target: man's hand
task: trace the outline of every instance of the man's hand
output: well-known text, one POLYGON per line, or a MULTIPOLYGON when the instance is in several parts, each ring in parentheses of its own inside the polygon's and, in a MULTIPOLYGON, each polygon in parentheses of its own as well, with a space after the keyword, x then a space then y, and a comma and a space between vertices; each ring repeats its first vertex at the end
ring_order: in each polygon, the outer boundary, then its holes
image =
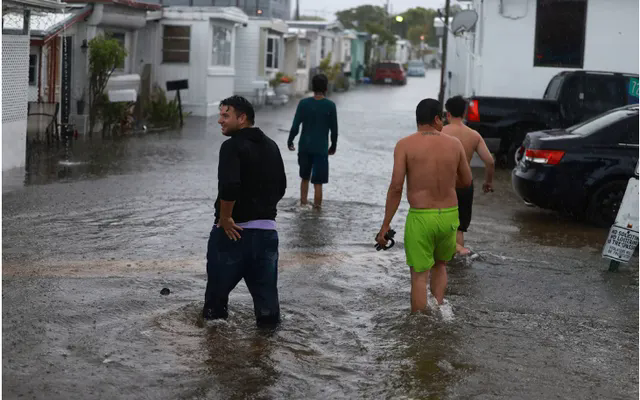
POLYGON ((294 145, 292 144, 288 144, 288 148, 290 151, 294 151, 296 150, 294 145))
POLYGON ((336 148, 334 147, 330 147, 328 151, 328 154, 331 155, 335 155, 336 151, 336 148))
POLYGON ((225 232, 229 239, 235 241, 241 239, 239 231, 244 230, 240 226, 236 225, 233 219, 230 217, 225 219, 221 219, 217 225, 217 227, 222 228, 225 232))
POLYGON ((385 237, 386 233, 391 229, 389 225, 383 225, 380 230, 377 236, 376 237, 376 242, 381 246, 385 248, 388 242, 388 241, 385 237))
POLYGON ((494 192, 493 184, 489 182, 485 182, 483 185, 483 189, 484 193, 487 193, 494 192))

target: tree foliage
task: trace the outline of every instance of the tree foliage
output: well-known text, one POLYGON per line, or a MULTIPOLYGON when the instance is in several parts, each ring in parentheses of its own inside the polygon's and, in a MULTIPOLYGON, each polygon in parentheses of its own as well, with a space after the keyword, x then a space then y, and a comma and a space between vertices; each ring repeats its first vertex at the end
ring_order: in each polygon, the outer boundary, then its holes
POLYGON ((432 9, 426 9, 422 7, 415 7, 400 14, 404 19, 403 23, 406 30, 400 35, 411 41, 412 44, 416 45, 421 42, 420 36, 425 36, 425 43, 428 43, 432 45, 437 45, 438 41, 435 34, 434 19, 437 15, 437 11, 432 9))
POLYGON ((365 31, 373 35, 373 34, 378 35, 377 42, 382 45, 386 45, 395 44, 396 39, 393 33, 382 25, 371 22, 365 22, 365 31))
POLYGON ((347 29, 357 29, 362 30, 367 22, 368 23, 384 26, 387 15, 385 9, 379 6, 369 5, 364 5, 344 10, 336 13, 336 17, 343 25, 347 29))
POLYGON ((353 29, 366 32, 372 34, 378 35, 378 43, 382 45, 395 44, 395 37, 390 27, 392 27, 392 18, 388 15, 383 7, 371 5, 363 5, 356 7, 341 11, 336 13, 336 17, 343 25, 347 29, 353 29))
MULTIPOLYGON (((428 9, 421 7, 417 7, 409 9, 399 15, 403 17, 403 22, 395 21, 396 16, 388 15, 384 8, 376 5, 363 5, 358 7, 347 9, 336 13, 337 19, 348 29, 355 29, 379 35, 379 44, 387 45, 395 43, 394 33, 409 40, 415 45, 421 42, 420 36, 425 36, 424 42, 432 46, 438 46, 438 38, 435 33, 434 19, 438 17, 438 11, 434 9, 428 9)), ((450 18, 463 9, 458 5, 451 5, 450 10, 450 18)))
POLYGON ((109 80, 116 68, 124 63, 127 53, 117 40, 100 35, 89 41, 89 113, 90 133, 92 132, 98 115, 98 109, 109 101, 103 94, 109 80))

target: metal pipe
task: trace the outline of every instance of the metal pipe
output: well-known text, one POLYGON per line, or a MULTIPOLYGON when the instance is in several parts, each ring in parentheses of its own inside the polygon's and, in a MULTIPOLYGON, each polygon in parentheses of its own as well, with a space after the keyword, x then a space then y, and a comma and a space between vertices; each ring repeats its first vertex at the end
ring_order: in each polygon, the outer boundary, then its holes
POLYGON ((445 84, 444 84, 446 65, 447 53, 448 33, 448 23, 450 8, 450 0, 446 0, 445 11, 445 16, 444 23, 445 27, 443 30, 443 48, 442 52, 440 88, 438 99, 442 107, 444 100, 444 90, 445 84))

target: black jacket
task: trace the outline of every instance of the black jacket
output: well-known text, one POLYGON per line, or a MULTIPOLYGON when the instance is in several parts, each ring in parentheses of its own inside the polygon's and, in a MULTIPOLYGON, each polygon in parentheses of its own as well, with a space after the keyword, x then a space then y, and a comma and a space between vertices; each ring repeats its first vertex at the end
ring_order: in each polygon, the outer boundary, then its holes
POLYGON ((219 158, 218 177, 218 197, 215 204, 215 224, 220 220, 220 200, 235 201, 232 217, 236 223, 262 219, 275 220, 277 212, 277 204, 284 196, 286 189, 286 177, 281 153, 276 143, 265 135, 259 128, 252 127, 242 129, 236 132, 221 145, 219 158))

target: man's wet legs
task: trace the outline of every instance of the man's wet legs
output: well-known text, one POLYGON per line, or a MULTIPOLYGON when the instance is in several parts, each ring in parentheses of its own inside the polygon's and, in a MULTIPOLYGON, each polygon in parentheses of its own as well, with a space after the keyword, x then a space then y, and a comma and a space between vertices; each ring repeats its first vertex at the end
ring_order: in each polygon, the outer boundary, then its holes
MULTIPOLYGON (((314 184, 314 202, 313 204, 314 208, 321 208, 323 197, 323 191, 322 184, 314 184)), ((300 204, 304 205, 308 204, 308 197, 309 185, 310 181, 302 179, 301 182, 301 186, 300 190, 301 194, 300 204)))
POLYGON ((414 271, 413 267, 410 267, 411 275, 411 312, 427 312, 427 284, 429 277, 429 270, 418 272, 414 271))
POLYGON ((318 208, 317 209, 321 208, 323 197, 323 185, 321 184, 314 184, 314 208, 318 208))
POLYGON ((278 235, 276 230, 252 230, 251 235, 251 242, 248 243, 250 256, 245 261, 245 273, 244 278, 248 288, 253 298, 256 321, 259 327, 275 327, 280 321, 280 312, 277 286, 278 270, 278 235))
POLYGON ((207 253, 207 283, 205 295, 205 304, 203 310, 203 317, 206 319, 226 319, 228 316, 228 296, 242 278, 243 273, 242 254, 242 250, 241 243, 230 240, 224 233, 222 229, 214 227, 210 234, 207 253))
POLYGON ((309 180, 302 179, 301 182, 300 193, 301 191, 301 199, 300 201, 301 205, 306 205, 308 202, 308 200, 309 180))
POLYGON ((447 284, 446 261, 436 261, 435 264, 431 270, 431 280, 430 285, 431 291, 436 300, 439 305, 443 304, 444 296, 447 284))
POLYGON ((456 252, 461 255, 466 255, 470 253, 470 250, 464 246, 464 232, 459 230, 458 229, 456 236, 456 252))

